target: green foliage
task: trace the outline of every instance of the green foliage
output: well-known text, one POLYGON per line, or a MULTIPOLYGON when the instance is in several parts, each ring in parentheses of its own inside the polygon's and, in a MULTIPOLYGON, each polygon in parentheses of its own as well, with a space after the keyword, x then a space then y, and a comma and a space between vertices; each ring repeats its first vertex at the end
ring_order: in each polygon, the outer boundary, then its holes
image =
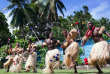
MULTIPOLYGON (((110 39, 107 35, 103 34, 102 34, 105 41, 106 39, 106 41, 110 39)), ((110 35, 110 32, 109 33, 110 35)))
POLYGON ((35 42, 36 38, 37 37, 30 37, 28 38, 32 40, 32 42, 35 42))
POLYGON ((44 52, 48 50, 47 47, 43 48, 40 46, 37 47, 38 51, 39 56, 38 54, 39 61, 38 59, 36 63, 38 68, 43 69, 45 66, 45 60, 46 52, 44 52))
POLYGON ((99 22, 100 26, 105 26, 106 31, 109 31, 110 33, 110 19, 102 17, 103 18, 99 19, 100 24, 99 22))
POLYGON ((64 39, 64 37, 62 33, 62 28, 58 27, 56 27, 56 26, 52 28, 52 31, 55 39, 60 40, 62 43, 64 39))
MULTIPOLYGON (((12 44, 12 48, 15 48, 17 42, 19 42, 21 47, 23 48, 25 46, 26 49, 28 45, 27 39, 25 42, 23 39, 18 40, 20 39, 15 39, 15 42, 13 43, 9 43, 12 44)), ((5 51, 3 50, 6 49, 8 48, 9 50, 9 45, 3 45, 0 49, 1 52, 5 51)))
MULTIPOLYGON (((10 43, 12 44, 12 48, 15 48, 17 42, 19 42, 21 47, 24 48, 25 51, 28 46, 28 44, 27 40, 25 41, 22 39, 18 40, 20 39, 15 39, 14 43, 10 43)), ((4 58, 8 55, 3 51, 6 49, 8 50, 9 49, 9 45, 3 45, 0 49, 0 55, 3 59, 4 58)))
POLYGON ((79 53, 77 57, 77 61, 76 61, 78 65, 84 64, 83 63, 83 62, 81 58, 79 57, 84 54, 83 49, 81 48, 79 48, 79 53))
POLYGON ((66 9, 62 1, 60 0, 38 0, 34 3, 38 6, 39 6, 40 10, 39 12, 41 12, 41 18, 43 16, 44 17, 48 20, 47 21, 51 22, 54 21, 58 21, 58 15, 57 11, 59 10, 64 17, 63 9, 66 10, 66 9))
POLYGON ((23 48, 24 48, 25 51, 28 46, 28 41, 23 39, 19 39, 21 40, 17 39, 16 38, 15 43, 13 43, 13 47, 15 47, 17 42, 19 42, 20 46, 23 48))
POLYGON ((10 38, 10 42, 13 42, 14 40, 13 41, 14 37, 14 35, 13 37, 9 31, 7 21, 4 14, 0 12, 0 47, 5 44, 7 44, 8 40, 8 38, 10 38))
POLYGON ((5 50, 8 46, 7 45, 3 45, 0 49, 0 58, 1 56, 4 60, 7 55, 4 51, 4 48, 5 50))
POLYGON ((74 15, 75 14, 73 18, 74 18, 73 22, 78 22, 79 23, 78 26, 80 31, 81 37, 83 37, 87 29, 86 24, 89 20, 90 22, 90 20, 92 17, 90 13, 89 12, 89 8, 87 6, 83 6, 83 10, 78 11, 74 11, 74 15), (83 21, 84 23, 85 24, 82 23, 83 21))
POLYGON ((24 28, 26 27, 26 23, 27 25, 30 21, 29 18, 30 20, 28 13, 26 13, 30 11, 31 13, 32 11, 30 7, 29 8, 26 2, 28 1, 24 0, 15 0, 17 1, 13 0, 8 0, 10 3, 11 4, 2 10, 5 10, 12 9, 9 15, 8 14, 9 17, 12 16, 11 25, 13 28, 18 28, 18 26, 22 33, 22 38, 24 38, 24 28))

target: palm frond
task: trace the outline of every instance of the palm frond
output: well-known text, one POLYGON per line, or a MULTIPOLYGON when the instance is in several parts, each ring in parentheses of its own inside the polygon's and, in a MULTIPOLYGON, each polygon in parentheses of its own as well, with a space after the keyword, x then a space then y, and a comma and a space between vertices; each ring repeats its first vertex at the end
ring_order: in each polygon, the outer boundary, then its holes
POLYGON ((17 26, 15 24, 16 20, 16 16, 18 8, 16 8, 14 14, 12 15, 12 19, 10 23, 11 23, 11 25, 13 28, 17 26))
POLYGON ((41 4, 46 0, 38 0, 34 3, 37 4, 41 4))
POLYGON ((57 4, 57 6, 59 10, 62 14, 64 17, 64 14, 59 4, 57 4))
POLYGON ((14 8, 15 4, 13 4, 3 9, 2 10, 2 11, 7 10, 14 8))
POLYGON ((63 9, 63 7, 66 11, 66 8, 63 3, 62 1, 58 0, 59 1, 55 3, 58 3, 61 8, 63 9))
POLYGON ((9 13, 8 17, 12 16, 14 14, 16 9, 15 8, 9 13))

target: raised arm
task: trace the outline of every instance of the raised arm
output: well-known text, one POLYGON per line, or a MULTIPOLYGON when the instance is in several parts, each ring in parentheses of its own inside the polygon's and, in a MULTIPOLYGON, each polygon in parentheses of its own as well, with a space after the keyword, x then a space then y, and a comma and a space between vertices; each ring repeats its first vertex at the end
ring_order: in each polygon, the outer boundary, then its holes
POLYGON ((110 34, 106 31, 102 32, 105 34, 110 38, 110 34))
POLYGON ((44 43, 43 41, 42 47, 45 48, 43 47, 47 46, 47 38, 44 43))
POLYGON ((85 44, 89 38, 89 37, 84 36, 82 39, 82 41, 81 46, 85 45, 85 44))
POLYGON ((101 28, 97 28, 97 29, 99 32, 97 33, 102 34, 102 33, 105 34, 110 38, 110 34, 106 31, 105 32, 105 27, 103 25, 101 28))

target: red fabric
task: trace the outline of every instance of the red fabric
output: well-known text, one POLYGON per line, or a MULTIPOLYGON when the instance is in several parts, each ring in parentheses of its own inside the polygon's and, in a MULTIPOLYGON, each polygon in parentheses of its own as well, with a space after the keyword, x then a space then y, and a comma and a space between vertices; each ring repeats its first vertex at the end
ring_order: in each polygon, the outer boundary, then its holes
POLYGON ((86 58, 84 58, 85 65, 88 65, 88 59, 86 58))
POLYGON ((78 22, 75 22, 75 25, 78 25, 78 22))
POLYGON ((16 65, 16 63, 13 64, 16 65))
POLYGON ((84 58, 84 62, 88 62, 88 59, 86 58, 84 58))
POLYGON ((14 65, 16 65, 15 61, 13 61, 14 65))
POLYGON ((88 65, 88 63, 85 63, 85 65, 88 65))
POLYGON ((85 35, 87 37, 89 37, 95 28, 95 26, 93 26, 91 31, 89 28, 85 35), (88 33, 89 33, 89 34, 88 35, 88 33))

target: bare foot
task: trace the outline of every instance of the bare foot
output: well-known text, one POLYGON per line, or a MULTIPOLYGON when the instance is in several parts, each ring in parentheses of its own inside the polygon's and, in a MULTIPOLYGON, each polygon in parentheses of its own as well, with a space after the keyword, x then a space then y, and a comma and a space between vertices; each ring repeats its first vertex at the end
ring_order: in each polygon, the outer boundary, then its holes
POLYGON ((6 71, 4 72, 8 72, 10 71, 6 71))
POLYGON ((60 69, 62 70, 62 67, 60 65, 59 68, 60 69))
POLYGON ((75 71, 74 74, 77 74, 79 72, 75 71))
POLYGON ((37 73, 36 69, 35 71, 34 69, 33 73, 37 73))
POLYGON ((99 70, 98 74, 102 74, 104 72, 100 71, 99 70))
POLYGON ((30 72, 30 70, 26 70, 25 72, 30 72))

